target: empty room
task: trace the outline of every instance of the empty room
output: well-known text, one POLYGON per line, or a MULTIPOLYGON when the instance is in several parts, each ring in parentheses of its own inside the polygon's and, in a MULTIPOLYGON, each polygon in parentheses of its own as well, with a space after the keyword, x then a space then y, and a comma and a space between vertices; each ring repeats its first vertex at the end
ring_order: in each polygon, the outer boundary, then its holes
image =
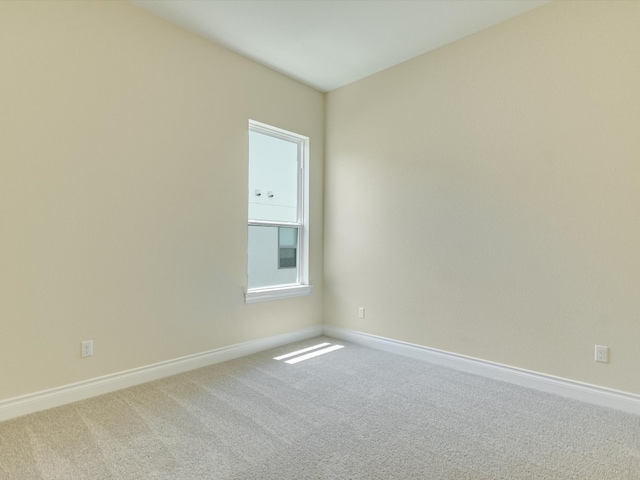
POLYGON ((640 480, 640 0, 4 0, 0 6, 0 480, 267 479, 535 479, 640 480))

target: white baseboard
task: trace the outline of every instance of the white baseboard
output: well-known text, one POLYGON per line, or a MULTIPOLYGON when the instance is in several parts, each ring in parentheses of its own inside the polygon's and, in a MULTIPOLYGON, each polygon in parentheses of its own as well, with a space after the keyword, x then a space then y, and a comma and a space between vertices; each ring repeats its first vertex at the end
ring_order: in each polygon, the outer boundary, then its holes
POLYGON ((336 327, 325 325, 323 329, 324 334, 330 337, 413 358, 478 375, 495 379, 597 405, 640 415, 640 396, 633 394, 517 368, 417 345, 336 327))
POLYGON ((241 357, 324 334, 336 338, 467 372, 602 406, 640 415, 640 396, 633 394, 534 372, 400 341, 326 325, 225 347, 134 369, 0 401, 0 421, 2 421, 96 396, 195 369, 241 357))
POLYGON ((150 381, 237 358, 306 339, 321 335, 323 331, 322 326, 317 326, 298 331, 233 345, 150 365, 46 390, 7 399, 0 401, 0 422, 5 420, 70 403, 144 383, 150 381))

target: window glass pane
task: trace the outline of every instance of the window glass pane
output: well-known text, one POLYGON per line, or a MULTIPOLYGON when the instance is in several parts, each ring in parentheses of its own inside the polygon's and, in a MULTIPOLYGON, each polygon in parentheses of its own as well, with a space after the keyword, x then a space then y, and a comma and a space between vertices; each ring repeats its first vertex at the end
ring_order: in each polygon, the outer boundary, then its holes
POLYGON ((296 222, 298 218, 298 144, 293 142, 256 132, 250 130, 249 135, 249 219, 283 222, 296 222))
POLYGON ((297 256, 297 228, 270 226, 255 226, 251 225, 248 229, 248 288, 255 288, 297 283, 298 279, 297 256), (284 237, 290 238, 294 235, 296 242, 294 247, 288 247, 280 248, 280 230, 285 230, 284 237), (284 254, 284 261, 287 266, 281 267, 281 250, 288 250, 284 254), (289 232, 294 229, 294 233, 289 232))

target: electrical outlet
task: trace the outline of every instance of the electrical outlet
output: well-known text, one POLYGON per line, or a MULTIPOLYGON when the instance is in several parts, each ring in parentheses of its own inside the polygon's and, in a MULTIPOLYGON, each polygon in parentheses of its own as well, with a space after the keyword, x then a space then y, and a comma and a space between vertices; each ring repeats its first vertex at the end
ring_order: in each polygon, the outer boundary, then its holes
POLYGON ((88 357, 93 355, 93 343, 92 339, 87 341, 82 341, 81 344, 81 356, 84 357, 88 357))
POLYGON ((365 308, 363 307, 359 307, 358 310, 358 316, 360 319, 364 319, 365 317, 365 308))
POLYGON ((595 345, 595 360, 596 362, 607 363, 609 362, 609 349, 607 346, 595 345))

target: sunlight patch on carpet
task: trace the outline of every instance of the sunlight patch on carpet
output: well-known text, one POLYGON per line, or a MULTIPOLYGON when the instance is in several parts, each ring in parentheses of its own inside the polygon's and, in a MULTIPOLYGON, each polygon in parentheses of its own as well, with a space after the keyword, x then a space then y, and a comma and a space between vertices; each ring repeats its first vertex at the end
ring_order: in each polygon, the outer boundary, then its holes
POLYGON ((340 345, 333 345, 326 348, 320 350, 316 350, 306 354, 293 358, 289 360, 285 361, 285 363, 290 364, 295 364, 302 361, 322 355, 344 348, 344 346, 340 345))
POLYGON ((302 349, 276 357, 274 357, 274 360, 281 360, 299 355, 309 351, 313 350, 330 345, 330 343, 326 342, 302 349))

